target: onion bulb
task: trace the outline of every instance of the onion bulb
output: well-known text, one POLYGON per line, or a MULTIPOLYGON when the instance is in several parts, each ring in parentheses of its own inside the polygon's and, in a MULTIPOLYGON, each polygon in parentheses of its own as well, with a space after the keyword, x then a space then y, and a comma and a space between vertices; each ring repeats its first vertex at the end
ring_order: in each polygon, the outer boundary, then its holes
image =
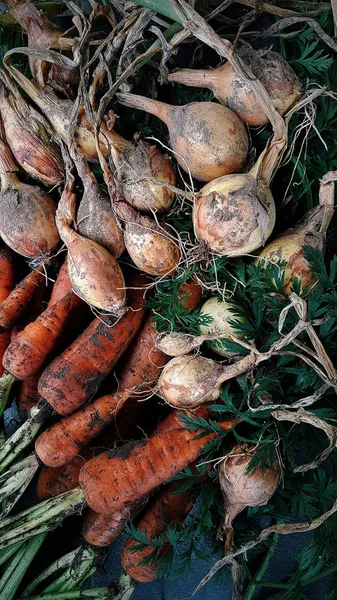
POLYGON ((126 296, 124 278, 119 265, 114 257, 105 249, 97 243, 84 237, 73 230, 70 225, 75 219, 76 197, 67 184, 63 192, 56 214, 56 221, 60 236, 68 250, 68 273, 74 292, 89 305, 117 316, 123 315, 126 296))
POLYGON ((132 207, 122 201, 115 204, 117 214, 122 221, 124 230, 124 240, 126 249, 135 265, 144 272, 158 277, 172 275, 174 274, 179 263, 180 257, 179 247, 165 231, 165 230, 149 217, 138 214, 132 207))
POLYGON ((213 341, 208 341, 207 344, 213 351, 222 356, 230 357, 234 357, 236 353, 226 349, 226 338, 230 341, 230 336, 233 335, 242 340, 243 336, 228 322, 235 320, 243 323, 243 319, 236 317, 233 313, 234 305, 224 300, 220 301, 217 297, 212 297, 204 303, 200 310, 200 316, 204 315, 212 317, 212 322, 207 325, 200 325, 200 332, 206 336, 211 334, 214 338, 216 334, 218 338, 213 341))
POLYGON ((28 41, 28 47, 33 51, 29 57, 29 64, 31 72, 36 81, 43 87, 47 85, 53 88, 59 95, 71 98, 76 98, 77 90, 79 82, 79 67, 67 68, 63 66, 34 57, 34 49, 38 48, 43 50, 54 49, 61 50, 63 54, 71 52, 73 47, 78 41, 74 38, 67 37, 64 32, 48 19, 33 3, 26 0, 5 0, 5 4, 10 7, 10 12, 15 19, 27 33, 28 41))
POLYGON ((195 408, 205 403, 212 402, 220 396, 222 383, 247 371, 254 361, 252 357, 248 356, 237 362, 230 365, 225 366, 199 355, 189 355, 187 356, 179 356, 169 361, 163 369, 159 381, 159 391, 161 396, 168 404, 177 408, 183 408, 188 409, 195 408))
POLYGON ((36 259, 42 259, 52 253, 61 241, 55 222, 56 205, 52 198, 38 187, 22 183, 15 174, 17 168, 6 145, 0 139, 0 175, 1 185, 0 200, 1 204, 0 217, 0 236, 7 245, 19 254, 27 258, 36 259))
POLYGON ((230 552, 232 544, 232 523, 235 517, 243 510, 247 507, 261 506, 267 504, 279 485, 280 473, 279 465, 275 462, 273 465, 267 466, 263 469, 260 467, 247 473, 247 469, 251 460, 259 449, 245 444, 241 446, 237 445, 231 451, 219 464, 219 480, 225 506, 226 512, 224 527, 226 534, 226 553, 230 552))
MULTIPOLYGON (((262 263, 266 268, 269 264, 286 263, 283 270, 284 280, 284 286, 283 290, 285 294, 290 294, 295 279, 298 279, 301 285, 302 291, 310 289, 316 282, 317 278, 303 254, 303 246, 309 246, 324 252, 326 232, 333 216, 334 192, 332 186, 331 191, 331 195, 321 193, 321 204, 307 214, 305 218, 294 228, 290 229, 272 241, 260 252, 257 261, 262 263)), ((326 185, 323 179, 321 183, 321 192, 326 185)))
POLYGON ((275 203, 269 187, 269 178, 265 177, 263 171, 260 167, 261 157, 248 173, 228 175, 218 178, 204 186, 198 195, 193 207, 193 221, 195 234, 200 244, 210 251, 222 256, 240 256, 254 252, 262 246, 271 234, 275 223, 275 203))
POLYGON ((239 171, 243 166, 246 160, 249 146, 247 133, 245 127, 239 118, 230 110, 218 104, 209 102, 196 102, 181 106, 174 106, 148 98, 136 95, 123 93, 117 95, 119 100, 123 105, 133 108, 144 110, 160 118, 168 126, 171 146, 180 166, 198 180, 208 182, 218 177, 239 171))
MULTIPOLYGON (((259 126, 267 123, 268 119, 255 95, 249 85, 249 81, 245 81, 228 62, 221 67, 211 70, 204 70, 184 69, 176 71, 167 76, 169 81, 183 84, 194 87, 208 88, 213 92, 215 97, 239 116, 242 120, 250 125, 259 126)), ((269 52, 262 54, 255 52, 250 48, 238 53, 265 87, 277 111, 283 116, 302 96, 302 87, 296 75, 287 62, 277 52, 269 52)))
POLYGON ((8 144, 18 164, 31 176, 46 185, 53 186, 58 184, 64 179, 64 171, 60 148, 54 139, 54 134, 47 120, 25 101, 14 84, 4 72, 0 70, 2 78, 9 85, 0 84, 0 105, 1 119, 8 144))
POLYGON ((94 241, 101 246, 110 252, 116 259, 120 257, 125 248, 123 233, 117 223, 108 194, 101 185, 98 185, 97 181, 84 158, 78 155, 75 160, 77 168, 83 183, 83 195, 77 213, 77 231, 84 237, 94 241))

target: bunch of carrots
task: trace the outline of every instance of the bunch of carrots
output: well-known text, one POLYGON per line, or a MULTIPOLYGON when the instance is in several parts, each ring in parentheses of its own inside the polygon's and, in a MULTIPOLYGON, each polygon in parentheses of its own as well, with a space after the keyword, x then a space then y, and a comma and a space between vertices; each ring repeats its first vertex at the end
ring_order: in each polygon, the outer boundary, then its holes
MULTIPOLYGON (((281 260, 287 264, 286 294, 299 276, 305 289, 314 283, 301 248, 307 242, 323 249, 325 232, 334 212, 327 193, 318 209, 295 231, 265 245, 275 224, 275 205, 269 186, 286 145, 286 118, 301 102, 303 88, 292 69, 277 53, 269 52, 262 58, 251 49, 238 56, 184 0, 174 1, 179 28, 194 22, 194 35, 229 60, 214 71, 173 70, 168 81, 212 89, 218 102, 198 102, 179 107, 129 93, 117 93, 119 104, 153 113, 167 125, 173 154, 169 159, 159 146, 137 138, 133 142, 122 137, 107 111, 107 95, 102 93, 107 65, 118 51, 122 59, 110 85, 111 97, 158 48, 151 48, 127 66, 124 60, 132 27, 143 27, 149 11, 119 3, 121 14, 97 3, 87 19, 79 9, 72 29, 64 33, 28 0, 6 0, 9 12, 27 35, 27 47, 9 50, 0 73, 0 206, 0 415, 14 398, 23 424, 0 448, 0 497, 4 504, 0 519, 0 549, 23 543, 56 527, 66 516, 85 509, 82 536, 92 548, 110 545, 133 519, 150 544, 140 550, 136 542, 128 538, 120 555, 124 573, 120 583, 124 600, 131 595, 135 583, 154 580, 163 550, 157 552, 151 541, 166 532, 170 523, 183 524, 209 471, 198 467, 204 446, 238 424, 236 420, 216 420, 211 405, 220 396, 222 383, 270 357, 251 353, 239 362, 235 354, 212 342, 228 341, 245 344, 233 326, 233 306, 212 300, 200 279, 184 277, 186 252, 179 234, 166 224, 167 210, 180 212, 178 193, 193 201, 193 224, 197 254, 204 265, 215 255, 236 257, 260 251, 260 260, 281 260), (200 309, 209 316, 209 325, 197 335, 159 336, 148 302, 160 281, 177 276, 179 281, 175 301, 186 314, 200 309), (271 124, 274 132, 264 152, 248 170, 249 126, 271 124), (37 493, 40 503, 22 513, 12 510, 37 471, 37 493), (112 29, 107 42, 97 48, 89 31, 103 17, 112 29), (182 492, 170 479, 187 466, 197 475, 195 485, 182 492), (175 186, 181 168, 200 191, 191 194, 175 186), (26 77, 12 62, 13 53, 28 55, 31 78, 26 77), (182 414, 200 419, 200 430, 185 427, 182 414), (216 359, 192 352, 206 341, 216 359), (212 417, 213 431, 203 431, 202 422, 212 417), (148 437, 139 440, 143 427, 148 437), (225 355, 228 365, 219 364, 225 355)), ((270 482, 268 470, 249 474, 260 491, 270 482)), ((273 479, 267 495, 257 496, 256 504, 266 502, 278 485, 278 468, 272 464, 273 479)), ((167 3, 167 15, 172 16, 172 3, 167 3)), ((22 596, 30 599, 34 585, 22 596)), ((321 184, 331 189, 331 177, 321 184)))

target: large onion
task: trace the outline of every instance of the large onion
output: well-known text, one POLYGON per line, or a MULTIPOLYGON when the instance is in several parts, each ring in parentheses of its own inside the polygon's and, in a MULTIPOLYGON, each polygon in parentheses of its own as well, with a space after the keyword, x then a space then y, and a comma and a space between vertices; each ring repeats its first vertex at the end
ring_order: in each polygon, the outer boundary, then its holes
MULTIPOLYGON (((168 75, 168 80, 194 87, 208 88, 212 91, 217 99, 232 110, 246 123, 257 126, 266 124, 268 119, 254 93, 249 85, 249 81, 244 80, 228 62, 218 68, 210 70, 185 69, 176 71, 168 75)), ((245 49, 241 54, 244 61, 265 87, 277 111, 283 116, 300 98, 302 94, 302 87, 296 75, 287 62, 277 52, 269 52, 262 54, 255 52, 251 49, 245 49)))
POLYGON ((144 110, 156 116, 165 122, 169 130, 171 147, 180 166, 198 180, 207 182, 226 174, 236 172, 242 168, 246 160, 248 151, 248 139, 246 130, 240 119, 230 110, 216 103, 202 102, 193 103, 182 106, 174 106, 145 97, 124 93, 117 96, 121 103, 129 107, 144 110))

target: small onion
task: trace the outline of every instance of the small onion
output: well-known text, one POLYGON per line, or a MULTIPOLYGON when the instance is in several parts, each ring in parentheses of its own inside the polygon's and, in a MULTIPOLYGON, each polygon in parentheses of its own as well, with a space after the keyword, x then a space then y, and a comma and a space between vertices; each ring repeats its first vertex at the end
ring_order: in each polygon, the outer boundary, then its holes
POLYGON ((171 147, 180 166, 198 180, 208 182, 218 177, 239 171, 243 166, 246 160, 249 146, 247 133, 245 127, 237 115, 230 110, 218 104, 209 102, 196 102, 181 106, 174 106, 145 97, 125 93, 118 96, 119 101, 126 106, 147 111, 164 121, 169 130, 171 147))
POLYGON ((67 185, 59 203, 56 215, 56 221, 61 238, 68 248, 68 273, 74 292, 89 305, 111 313, 116 316, 123 314, 126 297, 124 277, 117 261, 110 253, 97 243, 78 234, 70 226, 75 217, 76 198, 67 185))
POLYGON ((254 252, 263 245, 272 232, 275 222, 275 204, 268 184, 260 175, 253 172, 254 166, 250 173, 229 175, 216 179, 204 187, 200 192, 193 208, 193 219, 195 235, 199 241, 207 250, 223 256, 240 256, 254 252))
POLYGON ((148 217, 139 214, 130 206, 123 202, 116 203, 116 211, 119 217, 123 220, 124 234, 124 240, 126 248, 135 265, 144 272, 153 275, 157 276, 174 275, 180 259, 180 253, 178 245, 166 234, 164 229, 158 226, 157 223, 148 217))
POLYGON ((230 341, 230 336, 233 335, 242 340, 244 335, 240 335, 232 325, 230 325, 229 321, 238 321, 243 322, 243 319, 235 316, 233 312, 234 305, 224 300, 220 301, 217 297, 212 297, 204 303, 200 310, 200 315, 204 315, 212 317, 212 322, 207 325, 200 325, 200 331, 204 336, 218 334, 218 339, 213 341, 208 341, 207 344, 213 351, 222 356, 230 357, 234 357, 236 353, 226 349, 226 343, 221 343, 226 341, 226 337, 230 341))
POLYGON ((243 510, 247 507, 261 506, 267 504, 279 485, 280 473, 279 465, 275 462, 273 465, 267 466, 263 469, 259 467, 253 471, 247 473, 247 469, 251 460, 256 452, 257 448, 244 444, 241 446, 235 446, 227 456, 223 459, 219 465, 219 481, 224 500, 226 511, 224 526, 226 533, 226 551, 230 552, 232 544, 232 523, 235 517, 243 510))
MULTIPOLYGON (((176 71, 167 76, 169 81, 184 84, 190 86, 210 89, 221 103, 227 106, 239 116, 242 120, 250 125, 257 126, 266 124, 268 120, 258 100, 250 87, 249 82, 244 80, 232 67, 228 62, 222 66, 212 70, 199 70, 185 69, 176 71)), ((302 86, 296 75, 289 65, 278 53, 268 52, 262 55, 249 48, 239 53, 248 66, 265 87, 277 111, 283 116, 302 96, 302 86)))

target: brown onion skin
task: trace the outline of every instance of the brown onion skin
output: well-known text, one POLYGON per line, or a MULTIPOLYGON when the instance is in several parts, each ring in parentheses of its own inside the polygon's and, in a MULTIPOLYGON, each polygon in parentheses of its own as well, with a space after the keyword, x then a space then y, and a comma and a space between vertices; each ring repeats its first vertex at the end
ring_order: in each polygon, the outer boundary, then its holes
POLYGON ((103 188, 93 181, 89 175, 84 180, 84 192, 77 213, 77 231, 84 237, 94 241, 107 250, 116 258, 119 258, 125 249, 123 232, 118 225, 112 209, 111 203, 108 195, 103 188))
POLYGON ((0 219, 0 234, 6 244, 19 254, 27 258, 41 258, 52 253, 61 241, 55 222, 56 205, 51 197, 37 187, 20 183, 20 189, 9 187, 0 193, 1 204, 0 219))
MULTIPOLYGON (((168 76, 168 81, 180 83, 194 87, 208 88, 213 92, 216 98, 234 112, 246 123, 253 126, 260 126, 268 123, 268 119, 250 87, 249 82, 245 80, 235 72, 228 62, 220 67, 212 70, 200 70, 184 69, 174 72, 168 76)), ((302 97, 302 85, 288 63, 277 53, 269 52, 261 56, 257 53, 246 50, 242 57, 266 89, 277 111, 283 115, 302 97)))
POLYGON ((206 185, 200 192, 193 206, 193 216, 194 230, 197 238, 208 250, 221 255, 232 256, 240 256, 253 252, 263 245, 272 232, 275 222, 275 204, 269 186, 261 179, 248 173, 227 176, 219 178, 206 185))

